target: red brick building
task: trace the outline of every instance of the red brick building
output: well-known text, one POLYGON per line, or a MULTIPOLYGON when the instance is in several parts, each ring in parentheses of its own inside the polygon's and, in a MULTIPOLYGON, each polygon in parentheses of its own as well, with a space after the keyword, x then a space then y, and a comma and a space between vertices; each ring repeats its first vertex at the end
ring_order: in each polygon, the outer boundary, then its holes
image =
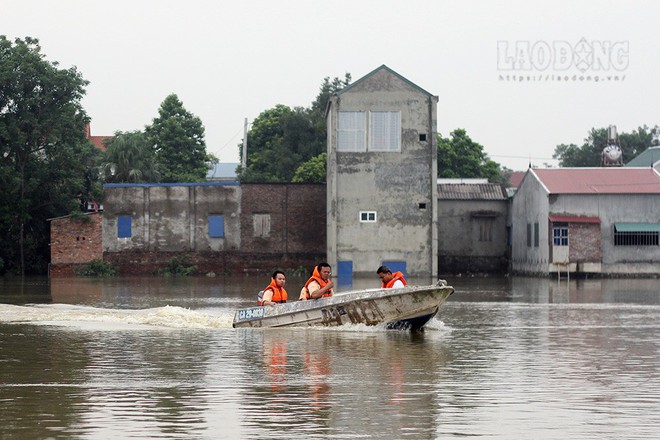
POLYGON ((102 212, 90 212, 77 216, 67 216, 50 219, 51 243, 51 257, 50 276, 74 276, 77 269, 85 267, 91 260, 102 260, 103 256, 102 249, 102 212))

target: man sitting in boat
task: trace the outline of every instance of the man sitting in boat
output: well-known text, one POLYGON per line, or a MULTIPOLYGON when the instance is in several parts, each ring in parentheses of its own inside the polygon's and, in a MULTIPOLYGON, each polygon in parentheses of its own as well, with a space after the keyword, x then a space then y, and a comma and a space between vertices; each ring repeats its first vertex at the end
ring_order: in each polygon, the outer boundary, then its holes
POLYGON ((281 271, 277 270, 273 273, 270 284, 263 290, 262 300, 261 300, 258 305, 274 305, 277 303, 286 303, 288 295, 284 288, 285 282, 285 274, 281 271))
POLYGON ((333 295, 334 291, 333 290, 334 284, 330 279, 331 267, 327 262, 322 262, 315 267, 311 276, 307 281, 301 290, 299 300, 317 299, 323 297, 329 297, 333 295))
POLYGON ((394 273, 392 273, 388 266, 382 265, 377 270, 377 274, 380 278, 382 282, 382 288, 399 288, 406 287, 407 283, 402 272, 398 271, 394 273))

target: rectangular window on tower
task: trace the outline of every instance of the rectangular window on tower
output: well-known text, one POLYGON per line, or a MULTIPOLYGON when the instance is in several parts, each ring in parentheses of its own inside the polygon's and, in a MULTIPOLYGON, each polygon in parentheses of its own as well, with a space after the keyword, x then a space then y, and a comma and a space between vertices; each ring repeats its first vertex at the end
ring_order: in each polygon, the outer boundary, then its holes
POLYGON ((401 151, 401 115, 399 111, 371 111, 370 116, 369 143, 369 151, 401 151))
POLYGON ((362 111, 338 111, 337 130, 337 151, 350 152, 361 152, 366 151, 366 113, 362 111))

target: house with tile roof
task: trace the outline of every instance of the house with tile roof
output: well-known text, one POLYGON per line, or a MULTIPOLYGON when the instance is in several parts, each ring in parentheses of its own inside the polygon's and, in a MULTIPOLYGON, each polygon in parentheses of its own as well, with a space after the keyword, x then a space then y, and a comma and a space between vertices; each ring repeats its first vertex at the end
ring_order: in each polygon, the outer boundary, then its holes
POLYGON ((90 141, 94 145, 101 151, 106 151, 107 147, 106 142, 112 139, 115 136, 109 136, 91 135, 91 127, 90 123, 86 123, 86 139, 90 141))
POLYGON ((504 274, 508 269, 508 231, 507 227, 508 199, 507 191, 502 184, 490 183, 484 179, 438 179, 438 254, 439 274, 493 273, 504 274))
POLYGON ((607 168, 579 168, 529 169, 513 198, 511 210, 511 267, 514 274, 545 275, 564 272, 605 276, 656 275, 660 274, 660 173, 654 168, 611 167, 607 168))

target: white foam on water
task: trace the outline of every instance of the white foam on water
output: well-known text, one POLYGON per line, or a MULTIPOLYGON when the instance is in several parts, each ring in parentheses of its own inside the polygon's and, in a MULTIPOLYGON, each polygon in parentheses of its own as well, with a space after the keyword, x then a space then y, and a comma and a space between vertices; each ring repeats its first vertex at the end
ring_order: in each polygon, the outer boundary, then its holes
POLYGON ((85 306, 60 304, 18 306, 12 305, 0 304, 0 323, 25 323, 45 325, 54 325, 99 330, 111 330, 137 328, 184 328, 197 329, 232 328, 233 311, 219 309, 216 313, 202 312, 176 306, 168 306, 146 309, 110 309, 85 306))

